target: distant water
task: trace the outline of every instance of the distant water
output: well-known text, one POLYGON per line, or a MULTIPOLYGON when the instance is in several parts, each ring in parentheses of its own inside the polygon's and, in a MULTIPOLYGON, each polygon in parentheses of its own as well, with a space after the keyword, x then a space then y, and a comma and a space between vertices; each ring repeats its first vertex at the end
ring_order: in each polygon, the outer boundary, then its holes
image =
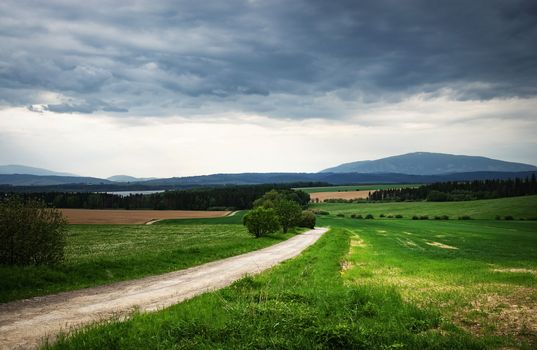
POLYGON ((111 194, 118 195, 123 197, 131 195, 140 194, 151 194, 164 192, 164 190, 144 190, 140 191, 115 191, 107 192, 105 193, 111 194))

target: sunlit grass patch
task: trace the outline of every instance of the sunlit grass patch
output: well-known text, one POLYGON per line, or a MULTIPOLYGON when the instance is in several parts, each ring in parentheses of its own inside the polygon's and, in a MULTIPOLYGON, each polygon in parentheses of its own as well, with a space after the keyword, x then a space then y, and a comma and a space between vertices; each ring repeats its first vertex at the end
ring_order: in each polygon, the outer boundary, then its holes
POLYGON ((470 225, 454 222, 438 225, 425 222, 413 223, 402 222, 389 224, 376 222, 361 226, 359 239, 367 242, 367 246, 352 248, 345 260, 346 264, 343 276, 350 285, 386 288, 394 287, 405 301, 426 309, 437 311, 459 326, 478 336, 492 338, 500 336, 535 345, 537 340, 537 279, 535 274, 537 265, 535 247, 537 242, 536 225, 524 223, 516 225, 493 225, 474 222, 470 225), (378 231, 388 226, 392 235, 378 235, 378 231), (411 236, 406 229, 410 225, 414 226, 411 236), (432 237, 441 238, 442 242, 433 241, 432 237))

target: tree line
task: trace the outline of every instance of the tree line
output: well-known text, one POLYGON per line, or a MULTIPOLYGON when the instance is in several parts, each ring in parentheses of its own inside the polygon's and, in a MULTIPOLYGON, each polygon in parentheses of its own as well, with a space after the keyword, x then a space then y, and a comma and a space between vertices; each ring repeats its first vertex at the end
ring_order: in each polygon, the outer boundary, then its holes
POLYGON ((479 180, 468 182, 442 182, 425 185, 415 188, 405 188, 378 190, 369 194, 368 200, 373 201, 415 201, 424 200, 437 202, 446 201, 459 201, 520 196, 537 194, 537 181, 534 173, 531 177, 522 179, 518 178, 505 180, 479 180))
POLYGON ((291 190, 290 184, 264 184, 262 185, 250 185, 230 186, 171 191, 149 194, 133 194, 126 196, 107 193, 63 192, 16 193, 6 192, 0 193, 2 199, 16 195, 24 201, 41 200, 49 207, 62 208, 108 209, 143 209, 166 210, 200 210, 251 209, 254 201, 270 190, 277 189, 286 193, 302 205, 307 205, 310 199, 310 195, 302 191, 291 190))

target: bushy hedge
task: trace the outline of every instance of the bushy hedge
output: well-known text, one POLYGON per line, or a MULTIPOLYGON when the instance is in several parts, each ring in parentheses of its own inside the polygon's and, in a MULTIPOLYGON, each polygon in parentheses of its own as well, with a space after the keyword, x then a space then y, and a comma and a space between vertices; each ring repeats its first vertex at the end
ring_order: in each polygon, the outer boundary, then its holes
POLYGON ((315 228, 316 221, 316 217, 315 215, 312 211, 306 210, 302 212, 300 220, 300 221, 298 225, 300 227, 312 228, 311 229, 315 228))
POLYGON ((55 264, 63 261, 65 244, 66 220, 58 209, 47 208, 43 201, 31 200, 24 202, 15 196, 0 201, 0 243, 0 264, 15 265, 26 265, 55 264))
POLYGON ((257 238, 275 232, 280 228, 280 224, 275 210, 272 208, 259 207, 252 210, 246 214, 243 218, 243 223, 251 234, 253 234, 257 238))

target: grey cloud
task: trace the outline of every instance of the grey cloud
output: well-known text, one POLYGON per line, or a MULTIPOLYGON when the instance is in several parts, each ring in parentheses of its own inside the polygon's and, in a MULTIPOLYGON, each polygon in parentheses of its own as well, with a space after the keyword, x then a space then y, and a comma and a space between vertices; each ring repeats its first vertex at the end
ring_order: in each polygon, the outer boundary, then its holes
POLYGON ((59 113, 81 113, 88 114, 93 113, 97 111, 102 111, 120 113, 124 113, 128 112, 128 109, 112 105, 102 101, 93 99, 95 100, 72 102, 61 103, 55 104, 36 104, 28 106, 27 109, 31 111, 40 113, 45 111, 49 111, 59 113))
POLYGON ((424 0, 395 1, 389 0, 365 1, 231 1, 210 3, 189 1, 137 2, 125 4, 104 0, 86 3, 59 1, 5 1, 0 6, 0 42, 0 100, 13 104, 47 104, 39 99, 39 91, 57 92, 76 102, 49 104, 49 111, 91 113, 97 110, 159 115, 179 114, 194 115, 222 111, 237 111, 259 113, 274 117, 297 118, 344 118, 356 113, 360 106, 381 101, 397 101, 413 94, 424 92, 433 95, 447 88, 454 91, 453 97, 461 100, 535 96, 537 92, 537 4, 530 0, 489 0, 433 2, 424 0))

